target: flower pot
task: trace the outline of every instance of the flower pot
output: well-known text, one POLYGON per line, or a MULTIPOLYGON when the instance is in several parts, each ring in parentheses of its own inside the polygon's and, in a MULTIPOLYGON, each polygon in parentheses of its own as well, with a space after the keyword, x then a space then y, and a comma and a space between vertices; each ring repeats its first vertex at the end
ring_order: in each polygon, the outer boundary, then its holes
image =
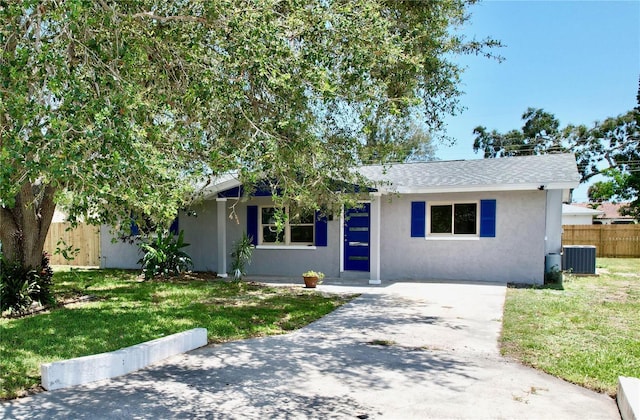
POLYGON ((316 288, 318 282, 318 278, 317 276, 313 276, 309 277, 305 276, 303 278, 305 283, 305 287, 308 288, 316 288))

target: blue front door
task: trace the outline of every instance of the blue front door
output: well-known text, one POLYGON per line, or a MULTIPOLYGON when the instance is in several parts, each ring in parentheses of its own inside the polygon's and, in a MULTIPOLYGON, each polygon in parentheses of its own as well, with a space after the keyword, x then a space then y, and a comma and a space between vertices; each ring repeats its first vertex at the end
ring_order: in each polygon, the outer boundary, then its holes
POLYGON ((344 267, 345 271, 370 271, 370 204, 366 203, 357 208, 349 209, 345 210, 344 243, 344 267))

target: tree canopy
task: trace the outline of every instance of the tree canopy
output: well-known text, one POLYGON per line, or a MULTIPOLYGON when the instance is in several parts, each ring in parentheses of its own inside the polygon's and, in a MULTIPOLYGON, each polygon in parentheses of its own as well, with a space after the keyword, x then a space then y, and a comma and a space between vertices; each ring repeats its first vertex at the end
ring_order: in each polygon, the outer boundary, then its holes
POLYGON ((234 169, 246 184, 264 178, 289 201, 337 200, 328 180, 353 178, 350 168, 373 157, 381 163, 395 158, 413 142, 410 126, 417 115, 427 133, 442 127, 443 116, 458 109, 460 67, 452 59, 459 54, 490 54, 497 41, 466 39, 455 31, 468 20, 467 8, 474 0, 407 1, 385 0, 144 0, 123 2, 108 0, 20 0, 0 2, 0 238, 5 256, 33 267, 39 263, 44 241, 56 203, 66 197, 70 219, 82 216, 91 223, 114 223, 134 212, 158 221, 168 220, 192 198, 197 182, 234 169))
POLYGON ((599 181, 590 186, 588 193, 591 200, 595 202, 613 200, 625 201, 630 203, 620 210, 625 214, 629 214, 640 220, 640 91, 638 97, 638 106, 625 114, 609 118, 589 129, 580 126, 575 130, 577 143, 592 145, 595 154, 600 157, 604 167, 600 172, 607 180, 599 181))
POLYGON ((615 117, 610 117, 589 127, 585 125, 569 125, 560 129, 560 123, 554 115, 540 109, 529 108, 522 116, 524 123, 522 128, 503 133, 480 126, 474 129, 475 140, 473 147, 475 152, 482 151, 485 158, 564 152, 571 152, 575 154, 582 181, 586 182, 596 175, 603 175, 607 180, 594 183, 589 189, 589 198, 594 201, 603 201, 613 199, 631 201, 625 212, 640 217, 640 88, 637 96, 638 106, 626 113, 615 117))

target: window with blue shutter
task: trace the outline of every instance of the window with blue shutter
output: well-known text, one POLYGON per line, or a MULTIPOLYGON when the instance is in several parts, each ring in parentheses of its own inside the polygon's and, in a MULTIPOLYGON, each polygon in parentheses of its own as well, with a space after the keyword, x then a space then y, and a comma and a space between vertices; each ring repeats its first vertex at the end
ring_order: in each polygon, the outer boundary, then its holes
POLYGON ((258 206, 247 206, 247 234, 251 239, 253 245, 258 245, 258 206))
POLYGON ((315 246, 321 246, 326 247, 328 243, 328 223, 327 216, 321 213, 316 211, 315 214, 315 246))
POLYGON ((170 233, 177 235, 179 234, 179 219, 177 216, 172 222, 169 229, 170 233))
POLYGON ((140 230, 138 226, 134 220, 132 220, 131 219, 130 230, 132 236, 136 236, 140 235, 140 230))
POLYGON ((426 203, 423 201, 415 201, 411 203, 411 237, 425 237, 426 217, 426 203))
POLYGON ((496 200, 480 200, 480 237, 496 237, 496 200))

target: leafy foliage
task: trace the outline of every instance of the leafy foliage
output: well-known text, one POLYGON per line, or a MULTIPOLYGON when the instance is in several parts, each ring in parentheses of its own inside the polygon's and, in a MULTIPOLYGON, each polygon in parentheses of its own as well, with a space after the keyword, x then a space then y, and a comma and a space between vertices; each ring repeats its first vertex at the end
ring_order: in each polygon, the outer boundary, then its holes
POLYGON ((56 248, 53 254, 60 255, 67 261, 72 261, 77 257, 80 252, 80 248, 72 246, 74 244, 67 244, 63 239, 59 239, 56 244, 56 248))
POLYGON ((331 180, 340 179, 351 185, 365 182, 349 169, 365 161, 387 162, 421 149, 403 135, 415 118, 426 133, 442 128, 444 116, 458 110, 460 68, 454 61, 456 54, 484 54, 499 43, 492 40, 467 40, 457 30, 469 20, 467 9, 475 0, 404 1, 370 0, 333 1, 309 0, 172 1, 168 0, 102 1, 49 1, 17 0, 0 5, 0 84, 4 90, 0 104, 0 203, 0 237, 9 258, 38 261, 56 203, 65 198, 71 220, 116 225, 132 212, 159 224, 170 219, 197 196, 196 185, 205 185, 210 177, 234 170, 245 186, 268 178, 271 191, 280 191, 280 201, 303 203, 318 209, 320 201, 337 204, 346 197, 332 189, 331 180))
POLYGON ((191 257, 185 252, 182 249, 190 245, 184 242, 184 232, 181 230, 176 238, 170 231, 160 229, 156 233, 148 242, 142 242, 139 246, 144 255, 138 262, 142 265, 143 274, 146 280, 152 279, 157 276, 164 277, 168 277, 175 276, 190 269, 192 265, 191 257))
POLYGON ((0 312, 7 310, 12 313, 20 313, 26 311, 35 302, 45 305, 51 304, 54 301, 52 292, 53 282, 53 272, 49 264, 49 260, 47 256, 43 254, 41 267, 36 269, 30 268, 25 268, 19 263, 7 261, 3 258, 0 262, 0 312))
POLYGON ((628 214, 640 217, 640 88, 637 96, 638 106, 626 113, 615 117, 610 117, 601 122, 596 122, 592 127, 568 125, 562 129, 555 116, 540 109, 529 108, 522 116, 524 122, 523 129, 500 133, 495 130, 489 131, 484 126, 479 126, 474 129, 475 140, 473 148, 475 152, 481 151, 485 158, 489 158, 562 152, 571 152, 575 154, 579 170, 584 183, 599 173, 608 179, 594 183, 589 190, 589 196, 592 201, 620 200, 630 200, 630 204, 623 211, 628 214))
POLYGON ((608 180, 596 182, 589 190, 589 198, 595 201, 622 200, 630 203, 620 211, 640 219, 640 101, 638 107, 621 116, 607 119, 590 130, 583 132, 579 138, 581 142, 599 144, 597 150, 607 168, 601 172, 608 180))
POLYGON ((232 252, 231 274, 234 280, 241 280, 242 276, 246 275, 246 268, 250 263, 253 250, 252 238, 248 236, 244 231, 242 237, 234 244, 232 252))
POLYGON ((551 114, 541 109, 529 108, 522 114, 523 126, 520 130, 512 130, 503 134, 493 130, 489 132, 484 126, 477 126, 472 133, 476 136, 473 147, 475 152, 482 151, 485 158, 492 158, 510 156, 535 155, 543 153, 567 151, 562 144, 562 134, 559 129, 559 121, 551 114))

